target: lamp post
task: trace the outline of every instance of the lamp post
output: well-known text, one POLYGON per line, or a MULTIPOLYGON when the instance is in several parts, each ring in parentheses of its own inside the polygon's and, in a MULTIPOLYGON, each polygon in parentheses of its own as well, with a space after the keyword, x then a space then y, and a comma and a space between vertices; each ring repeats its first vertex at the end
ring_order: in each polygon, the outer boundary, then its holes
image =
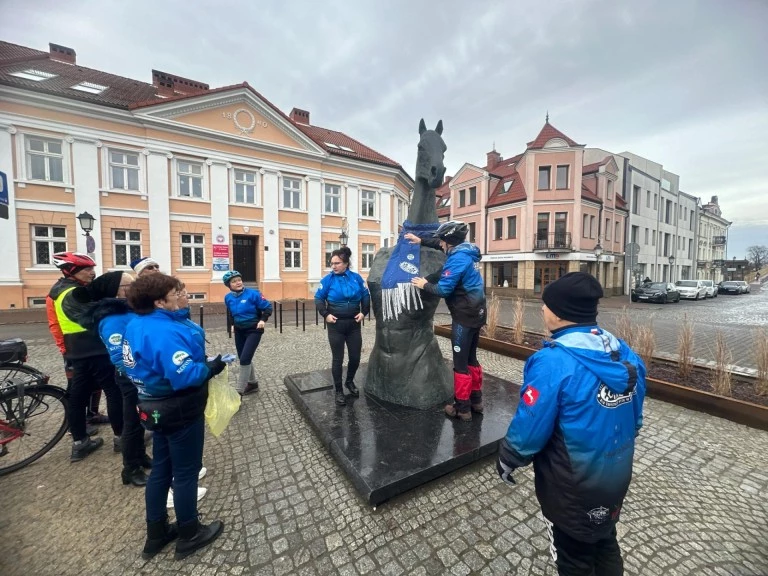
POLYGON ((670 266, 670 282, 674 283, 674 266, 675 258, 672 254, 668 259, 670 266))
POLYGON ((95 218, 86 211, 77 216, 77 220, 78 220, 86 238, 86 250, 89 256, 94 256, 96 246, 94 238, 90 234, 94 226, 95 218))
POLYGON ((598 239, 598 241, 593 250, 596 257, 596 278, 600 283, 600 258, 603 253, 603 248, 598 239))
POLYGON ((342 218, 341 232, 339 236, 341 246, 343 247, 347 246, 348 234, 348 227, 346 218, 342 218))

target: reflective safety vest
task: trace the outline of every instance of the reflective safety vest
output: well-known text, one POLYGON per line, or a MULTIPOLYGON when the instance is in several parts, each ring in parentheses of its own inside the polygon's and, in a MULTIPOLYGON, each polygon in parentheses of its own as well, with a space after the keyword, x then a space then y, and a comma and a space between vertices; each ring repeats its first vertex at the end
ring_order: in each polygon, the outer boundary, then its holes
POLYGON ((78 286, 73 286, 63 291, 54 301, 54 306, 58 322, 63 335, 75 334, 77 333, 86 332, 86 329, 81 326, 69 318, 64 311, 62 305, 65 296, 78 286))

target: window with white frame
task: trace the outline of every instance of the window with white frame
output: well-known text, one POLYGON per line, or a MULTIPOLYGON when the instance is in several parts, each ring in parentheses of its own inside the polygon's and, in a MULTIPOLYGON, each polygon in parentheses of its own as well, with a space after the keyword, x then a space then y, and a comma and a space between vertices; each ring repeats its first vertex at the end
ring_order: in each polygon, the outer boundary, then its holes
POLYGON ((33 264, 37 266, 48 266, 53 265, 52 259, 52 255, 58 252, 63 252, 67 250, 67 239, 66 228, 61 226, 32 225, 33 264))
POLYGON ((325 266, 330 269, 331 265, 330 263, 333 251, 337 250, 341 248, 340 242, 327 241, 325 244, 325 266))
POLYGON ((503 234, 503 218, 494 218, 494 240, 498 240, 502 238, 503 234))
POLYGON ((30 180, 37 180, 51 182, 64 182, 63 159, 62 141, 43 138, 35 136, 25 136, 25 142, 27 177, 30 180))
POLYGON ((325 213, 330 213, 339 214, 341 211, 341 190, 339 185, 325 184, 324 203, 325 213))
POLYGON ((301 269, 302 241, 293 239, 286 239, 284 242, 284 259, 285 269, 290 270, 297 270, 301 269))
POLYGON ((258 175, 256 173, 242 170, 234 170, 235 180, 235 203, 257 204, 257 179, 258 175))
POLYGON ((178 195, 182 197, 203 199, 203 168, 202 164, 183 161, 177 161, 178 190, 178 195))
POLYGON ((588 238, 589 236, 589 215, 585 214, 584 216, 583 214, 583 223, 582 232, 583 238, 588 238))
POLYGON ((139 157, 138 153, 134 153, 115 150, 109 150, 110 188, 117 190, 126 190, 139 191, 139 157))
POLYGON ((362 190, 361 195, 361 216, 364 217, 374 218, 376 216, 375 211, 376 192, 369 190, 362 190))
POLYGON ((297 178, 283 177, 282 181, 283 183, 283 208, 300 210, 302 205, 301 198, 302 194, 301 189, 301 180, 297 178))
POLYGON ((113 230, 113 243, 114 263, 115 267, 128 267, 133 260, 141 258, 141 232, 134 230, 113 230))
POLYGON ((361 253, 362 259, 361 264, 361 268, 365 270, 369 270, 372 266, 373 261, 375 254, 376 248, 375 244, 371 243, 362 243, 362 249, 361 253))
POLYGON ((204 253, 205 251, 204 234, 181 234, 181 261, 182 267, 204 267, 205 263, 204 253))

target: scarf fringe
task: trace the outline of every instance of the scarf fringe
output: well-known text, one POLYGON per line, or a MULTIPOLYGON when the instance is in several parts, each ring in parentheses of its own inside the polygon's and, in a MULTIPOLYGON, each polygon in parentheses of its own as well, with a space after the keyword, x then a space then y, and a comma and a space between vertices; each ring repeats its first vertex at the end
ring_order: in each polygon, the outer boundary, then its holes
POLYGON ((406 311, 424 309, 419 289, 414 285, 409 282, 407 283, 398 283, 394 288, 384 289, 381 290, 382 303, 382 313, 384 321, 399 320, 399 315, 406 311))

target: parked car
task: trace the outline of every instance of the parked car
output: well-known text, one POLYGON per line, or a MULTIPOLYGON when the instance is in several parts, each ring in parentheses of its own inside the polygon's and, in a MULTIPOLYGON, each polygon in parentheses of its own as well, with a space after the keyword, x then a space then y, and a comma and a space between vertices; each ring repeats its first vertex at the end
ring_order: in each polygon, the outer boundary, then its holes
POLYGON ((655 302, 659 303, 676 302, 680 302, 680 293, 672 283, 658 282, 655 283, 645 284, 635 289, 630 296, 633 302, 643 301, 641 302, 655 302))
POLYGON ((701 279, 703 280, 700 280, 704 285, 707 291, 706 296, 710 298, 716 298, 718 294, 718 286, 716 286, 712 280, 701 279))
POLYGON ((737 281, 742 290, 742 293, 749 293, 751 292, 749 283, 745 281, 737 281))
POLYGON ((726 281, 721 284, 720 289, 722 293, 727 294, 741 294, 745 293, 744 287, 742 286, 743 282, 739 281, 726 281))
POLYGON ((681 298, 692 299, 697 300, 707 298, 707 289, 701 280, 681 280, 676 282, 676 286, 681 298))

